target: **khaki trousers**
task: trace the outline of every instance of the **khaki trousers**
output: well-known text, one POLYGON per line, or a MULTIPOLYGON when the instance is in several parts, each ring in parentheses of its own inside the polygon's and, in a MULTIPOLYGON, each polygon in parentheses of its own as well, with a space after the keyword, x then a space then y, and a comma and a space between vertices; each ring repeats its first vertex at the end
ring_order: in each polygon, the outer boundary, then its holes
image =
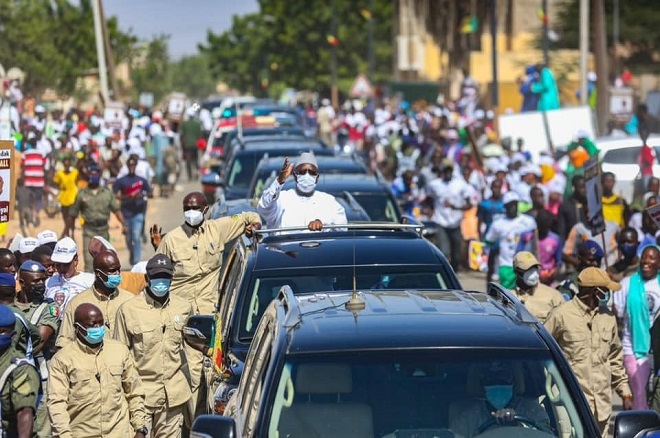
POLYGON ((147 414, 146 421, 146 426, 148 430, 148 437, 155 438, 181 438, 182 434, 183 416, 184 408, 186 404, 172 407, 163 406, 156 408, 146 407, 147 414))

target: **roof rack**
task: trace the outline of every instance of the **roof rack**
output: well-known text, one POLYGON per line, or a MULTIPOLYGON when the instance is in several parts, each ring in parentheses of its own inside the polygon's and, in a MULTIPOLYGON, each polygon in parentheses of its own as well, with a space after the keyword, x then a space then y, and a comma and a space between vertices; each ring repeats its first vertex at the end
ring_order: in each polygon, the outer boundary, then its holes
POLYGON ((293 291, 289 285, 285 285, 281 287, 276 300, 282 303, 285 314, 284 325, 288 327, 296 325, 299 322, 301 314, 300 307, 293 291))
POLYGON ((493 282, 488 282, 487 295, 496 299, 502 304, 513 307, 516 312, 517 317, 524 323, 537 323, 538 321, 516 297, 512 293, 501 286, 493 282))
MULTIPOLYGON (((405 224, 382 222, 373 222, 369 223, 336 224, 328 225, 324 225, 322 229, 361 230, 413 230, 419 233, 423 229, 423 224, 405 224)), ((308 231, 308 226, 301 226, 299 227, 290 227, 267 229, 254 230, 255 234, 259 234, 263 235, 276 233, 298 231, 308 231)))

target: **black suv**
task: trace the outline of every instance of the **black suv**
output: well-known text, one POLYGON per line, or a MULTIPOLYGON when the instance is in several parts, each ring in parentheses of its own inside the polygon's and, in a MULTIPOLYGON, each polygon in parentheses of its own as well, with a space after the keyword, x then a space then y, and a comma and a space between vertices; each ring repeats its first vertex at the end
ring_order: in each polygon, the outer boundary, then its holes
MULTIPOLYGON (((432 244, 421 236, 419 227, 414 225, 369 223, 357 225, 347 225, 344 230, 304 233, 299 231, 294 234, 268 234, 270 230, 261 230, 263 238, 259 241, 242 238, 236 242, 227 257, 225 267, 220 280, 218 313, 215 318, 219 323, 216 333, 221 334, 223 361, 217 372, 222 376, 221 382, 214 382, 209 389, 217 412, 221 412, 226 402, 238 383, 247 352, 260 319, 267 307, 285 284, 290 286, 294 294, 349 290, 356 286, 363 289, 433 289, 440 290, 461 288, 458 278, 441 252, 432 244)), ((194 334, 199 324, 206 327, 213 326, 214 316, 195 318, 187 325, 188 333, 194 334)))
MULTIPOLYGON (((557 344, 539 322, 509 293, 491 283, 488 293, 460 291, 394 291, 332 292, 295 296, 291 288, 285 286, 266 311, 255 333, 255 338, 248 355, 243 378, 226 411, 227 416, 200 416, 191 428, 197 437, 360 437, 450 438, 455 437, 504 438, 600 437, 596 423, 577 381, 557 344), (516 414, 510 422, 502 424, 491 414, 492 406, 512 408, 516 414)), ((615 438, 650 436, 637 434, 640 430, 659 426, 660 420, 655 411, 621 413, 615 424, 615 438)))

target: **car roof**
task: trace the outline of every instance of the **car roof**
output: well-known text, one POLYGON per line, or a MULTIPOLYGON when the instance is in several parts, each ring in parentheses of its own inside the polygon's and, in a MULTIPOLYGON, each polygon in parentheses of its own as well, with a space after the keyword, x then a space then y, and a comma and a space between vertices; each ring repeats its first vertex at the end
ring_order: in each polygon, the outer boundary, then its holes
MULTIPOLYGON (((596 145, 603 155, 609 150, 636 147, 642 147, 642 142, 639 136, 619 137, 607 136, 609 137, 600 137, 595 140, 596 145)), ((660 146, 660 135, 650 135, 647 141, 649 146, 656 147, 660 146)))
MULTIPOLYGON (((411 230, 402 230, 353 229, 344 231, 327 231, 319 233, 295 233, 272 235, 265 235, 257 245, 254 269, 259 271, 293 269, 302 269, 306 267, 330 267, 387 265, 408 265, 413 266, 446 264, 436 247, 420 236, 418 232, 411 230), (368 265, 360 262, 363 256, 369 260, 368 265), (407 256, 400 257, 403 250, 407 256)), ((375 227, 374 223, 369 224, 375 227)))
MULTIPOLYGON (((243 129, 242 132, 243 137, 272 137, 277 138, 285 136, 305 137, 304 131, 298 127, 269 127, 267 128, 251 128, 243 129)), ((231 135, 238 135, 238 129, 235 129, 227 133, 231 135)))
POLYGON ((547 350, 547 346, 536 330, 534 318, 524 320, 516 315, 515 311, 482 292, 469 292, 457 290, 435 291, 390 290, 386 292, 374 290, 360 292, 357 297, 365 303, 365 309, 354 312, 345 309, 345 303, 353 296, 350 291, 299 295, 295 297, 298 308, 283 320, 290 332, 288 351, 292 354, 301 353, 317 353, 342 350, 388 350, 400 348, 416 349, 421 348, 494 348, 547 350))
POLYGON ((234 146, 243 149, 274 148, 282 147, 286 145, 290 145, 296 147, 320 147, 327 148, 320 141, 303 137, 291 136, 251 136, 243 139, 242 144, 237 142, 234 146))
MULTIPOLYGON (((388 186, 378 179, 376 176, 367 174, 323 174, 321 171, 316 190, 334 194, 346 191, 351 193, 370 192, 374 193, 388 191, 388 186)), ((283 189, 293 189, 295 183, 292 179, 286 181, 283 189)))
MULTIPOLYGON (((323 173, 324 168, 337 169, 364 169, 366 173, 366 168, 363 163, 357 161, 351 157, 339 156, 321 156, 316 157, 318 165, 319 171, 323 173)), ((273 157, 271 158, 263 159, 258 167, 257 172, 262 171, 268 172, 273 170, 277 170, 281 169, 283 162, 282 157, 273 157)), ((291 162, 295 163, 295 159, 292 158, 291 162)))

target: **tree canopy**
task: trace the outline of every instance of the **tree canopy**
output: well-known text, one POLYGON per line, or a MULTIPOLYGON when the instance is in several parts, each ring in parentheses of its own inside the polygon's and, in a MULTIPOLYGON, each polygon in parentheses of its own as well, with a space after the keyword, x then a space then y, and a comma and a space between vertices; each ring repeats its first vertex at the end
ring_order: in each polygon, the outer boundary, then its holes
POLYGON ((374 0, 374 10, 369 12, 369 0, 335 0, 337 30, 336 35, 332 35, 332 1, 316 2, 312 8, 308 2, 295 2, 284 0, 260 0, 260 13, 234 17, 231 29, 221 34, 208 32, 206 43, 199 45, 200 51, 208 57, 210 69, 216 76, 230 85, 243 91, 262 92, 265 84, 276 85, 327 92, 331 84, 331 56, 332 46, 328 40, 333 36, 338 39, 337 51, 339 84, 348 86, 358 73, 368 73, 368 34, 369 18, 374 20, 375 75, 371 80, 377 83, 387 80, 391 76, 393 4, 388 0, 374 0))
MULTIPOLYGON (((657 0, 646 0, 626 1, 620 0, 620 32, 619 41, 631 49, 631 55, 626 61, 642 70, 653 63, 653 56, 660 46, 660 27, 656 24, 660 23, 660 11, 657 0)), ((561 4, 556 24, 552 24, 561 36, 560 40, 552 45, 556 48, 579 48, 579 0, 572 0, 561 4)), ((612 46, 613 36, 613 2, 609 0, 595 0, 604 1, 607 17, 608 46, 612 46)), ((592 29, 590 35, 594 34, 592 29)))

